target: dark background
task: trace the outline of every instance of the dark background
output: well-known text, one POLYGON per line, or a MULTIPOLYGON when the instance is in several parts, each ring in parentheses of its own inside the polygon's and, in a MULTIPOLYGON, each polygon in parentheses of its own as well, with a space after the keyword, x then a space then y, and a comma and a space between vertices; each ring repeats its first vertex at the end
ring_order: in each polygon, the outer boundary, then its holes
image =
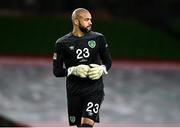
POLYGON ((93 30, 103 33, 106 37, 109 43, 111 52, 114 59, 115 58, 142 59, 179 60, 180 54, 179 50, 180 44, 180 18, 179 13, 180 0, 97 0, 90 1, 88 0, 37 0, 1 0, 0 5, 0 34, 1 36, 0 41, 1 45, 0 50, 0 54, 35 55, 52 55, 54 43, 58 38, 71 31, 72 27, 70 18, 73 10, 78 7, 83 7, 88 9, 92 13, 93 19, 93 30))

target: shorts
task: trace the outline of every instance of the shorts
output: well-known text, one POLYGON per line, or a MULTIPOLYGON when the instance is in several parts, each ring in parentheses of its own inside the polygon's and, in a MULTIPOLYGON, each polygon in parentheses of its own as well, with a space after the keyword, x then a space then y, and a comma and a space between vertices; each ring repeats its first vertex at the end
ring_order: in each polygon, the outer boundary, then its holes
POLYGON ((75 125, 79 126, 81 123, 81 118, 84 117, 92 119, 95 122, 99 122, 99 110, 101 105, 104 98, 104 94, 102 93, 94 93, 88 96, 83 97, 78 95, 68 95, 68 101, 67 99, 68 105, 68 113, 69 125, 71 126, 75 125))

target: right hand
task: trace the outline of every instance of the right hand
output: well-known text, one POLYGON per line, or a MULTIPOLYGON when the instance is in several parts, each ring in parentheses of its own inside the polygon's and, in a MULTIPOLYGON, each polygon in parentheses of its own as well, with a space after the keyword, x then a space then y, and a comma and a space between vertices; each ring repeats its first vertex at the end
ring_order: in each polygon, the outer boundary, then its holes
POLYGON ((78 76, 82 78, 86 78, 88 76, 88 72, 90 68, 88 65, 80 64, 81 65, 70 67, 68 69, 68 75, 66 76, 73 75, 78 76))

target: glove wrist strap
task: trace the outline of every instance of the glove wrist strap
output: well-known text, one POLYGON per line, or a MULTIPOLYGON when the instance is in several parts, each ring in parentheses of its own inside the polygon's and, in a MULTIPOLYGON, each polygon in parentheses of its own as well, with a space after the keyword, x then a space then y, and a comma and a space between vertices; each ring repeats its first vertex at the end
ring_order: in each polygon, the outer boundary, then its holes
POLYGON ((106 71, 106 66, 105 65, 101 65, 103 69, 103 74, 108 74, 107 69, 106 71))
POLYGON ((75 67, 70 67, 69 69, 68 67, 68 72, 67 76, 71 75, 75 67))

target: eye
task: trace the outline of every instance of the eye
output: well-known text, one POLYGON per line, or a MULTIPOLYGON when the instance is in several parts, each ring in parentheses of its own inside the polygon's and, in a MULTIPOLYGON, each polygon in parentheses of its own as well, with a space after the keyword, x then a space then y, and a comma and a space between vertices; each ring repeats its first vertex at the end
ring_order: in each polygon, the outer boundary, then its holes
POLYGON ((88 18, 83 19, 86 21, 87 21, 90 19, 88 18))
POLYGON ((91 21, 91 18, 84 18, 84 21, 91 21))

